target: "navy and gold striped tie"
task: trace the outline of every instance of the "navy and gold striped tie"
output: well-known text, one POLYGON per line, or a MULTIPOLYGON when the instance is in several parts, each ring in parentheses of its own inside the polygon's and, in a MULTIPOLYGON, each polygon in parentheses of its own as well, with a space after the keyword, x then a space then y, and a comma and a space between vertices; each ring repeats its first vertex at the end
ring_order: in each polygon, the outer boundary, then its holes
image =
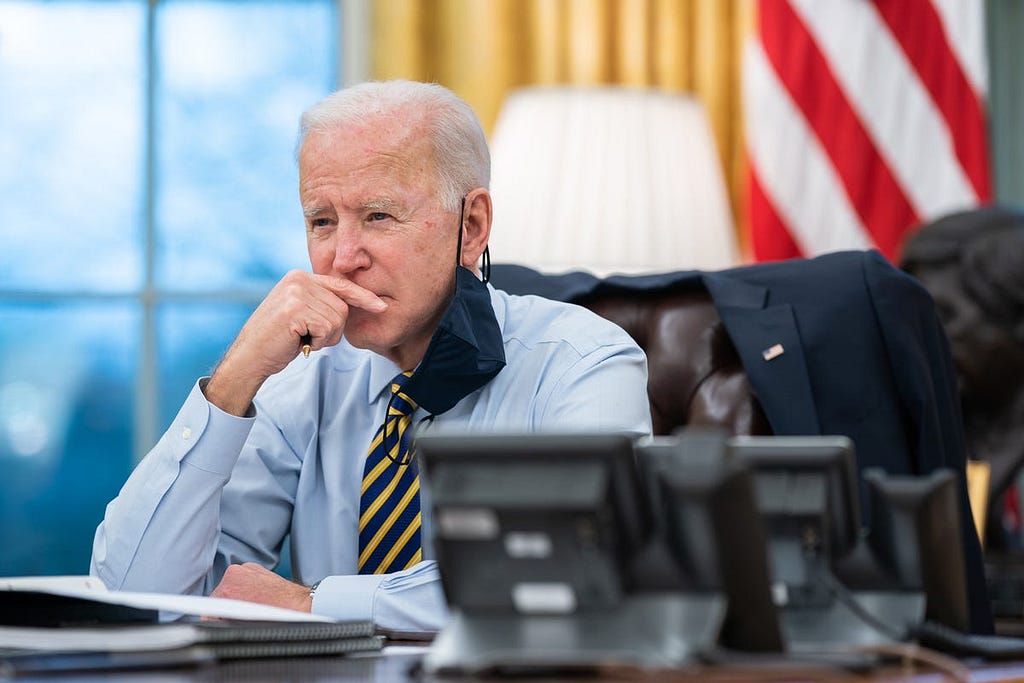
POLYGON ((418 467, 410 456, 411 433, 409 429, 417 403, 400 390, 412 372, 397 375, 391 382, 391 395, 385 421, 378 430, 371 444, 364 467, 360 506, 358 570, 360 574, 374 574, 387 573, 408 568, 422 560, 421 525, 418 467))

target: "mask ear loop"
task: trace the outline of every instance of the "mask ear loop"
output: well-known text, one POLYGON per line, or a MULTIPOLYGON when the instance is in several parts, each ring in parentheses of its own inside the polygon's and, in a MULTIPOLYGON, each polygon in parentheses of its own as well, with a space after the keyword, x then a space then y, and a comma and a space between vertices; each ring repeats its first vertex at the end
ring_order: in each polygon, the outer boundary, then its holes
MULTIPOLYGON (((389 438, 393 435, 397 436, 398 431, 397 420, 392 429, 388 430, 388 418, 391 414, 392 405, 397 396, 393 391, 386 406, 382 438, 385 456, 393 463, 397 465, 402 465, 407 464, 408 458, 395 458, 391 453, 393 444, 389 442, 389 438)), ((397 437, 399 441, 401 437, 397 437)))
POLYGON ((418 454, 417 440, 421 432, 425 430, 432 425, 435 419, 435 414, 428 414, 428 415, 420 419, 413 428, 412 440, 409 451, 409 457, 410 461, 415 458, 418 454))
POLYGON ((388 418, 391 414, 391 410, 393 403, 397 397, 397 393, 392 393, 385 410, 385 420, 383 428, 382 440, 386 458, 396 465, 409 465, 415 456, 415 439, 417 431, 423 426, 424 422, 432 423, 435 417, 432 413, 419 420, 416 424, 412 424, 412 414, 408 415, 411 423, 405 428, 414 430, 409 434, 410 440, 409 449, 399 459, 391 455, 393 447, 400 444, 401 438, 398 434, 397 420, 393 429, 388 430, 388 418), (396 439, 397 443, 388 442, 396 439))
MULTIPOLYGON (((463 230, 463 223, 465 219, 465 214, 466 196, 463 196, 461 203, 460 214, 460 224, 458 234, 458 240, 456 266, 461 265, 462 238, 463 230)), ((491 264, 489 250, 489 245, 483 251, 481 263, 481 270, 482 282, 485 284, 489 282, 491 271, 491 264)))
POLYGON ((386 458, 396 465, 410 465, 417 454, 416 439, 419 433, 431 425, 436 417, 434 414, 429 414, 417 421, 415 425, 411 423, 411 414, 410 418, 410 425, 406 428, 413 430, 410 436, 411 442, 408 450, 402 458, 396 458, 391 455, 392 446, 397 444, 389 443, 389 437, 398 433, 397 425, 389 431, 387 425, 387 418, 391 413, 391 407, 398 394, 392 393, 385 410, 385 421, 382 439, 386 458))
POLYGON ((461 264, 461 255, 463 240, 463 229, 465 217, 465 212, 466 196, 464 195, 461 201, 460 216, 460 223, 458 227, 458 238, 456 258, 456 267, 458 268, 461 264))

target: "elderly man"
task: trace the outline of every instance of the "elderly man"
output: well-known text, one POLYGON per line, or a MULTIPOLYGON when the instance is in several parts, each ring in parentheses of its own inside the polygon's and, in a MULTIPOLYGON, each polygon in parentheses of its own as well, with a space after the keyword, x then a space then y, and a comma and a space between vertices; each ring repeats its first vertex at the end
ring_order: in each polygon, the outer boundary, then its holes
POLYGON ((398 631, 437 630, 446 613, 435 564, 430 558, 428 518, 420 513, 418 468, 409 435, 418 428, 517 431, 605 431, 640 435, 650 432, 644 353, 622 330, 583 309, 538 298, 510 296, 479 280, 492 221, 488 150, 481 126, 467 103, 439 85, 397 81, 364 84, 336 92, 303 114, 298 151, 299 189, 312 272, 292 271, 277 284, 251 316, 211 376, 198 381, 175 420, 108 507, 95 536, 91 571, 112 588, 232 597, 349 619, 372 619, 382 628, 398 631), (272 572, 289 537, 294 583, 272 572))

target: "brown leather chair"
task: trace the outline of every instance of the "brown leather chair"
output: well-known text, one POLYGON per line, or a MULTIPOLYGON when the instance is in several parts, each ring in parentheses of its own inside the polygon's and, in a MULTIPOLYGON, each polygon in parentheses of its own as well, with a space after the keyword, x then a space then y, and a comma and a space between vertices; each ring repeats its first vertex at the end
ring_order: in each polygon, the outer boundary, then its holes
POLYGON ((768 420, 752 391, 739 356, 707 292, 695 291, 660 291, 590 295, 576 302, 621 326, 647 352, 649 373, 648 391, 654 435, 665 435, 685 426, 718 426, 733 434, 759 435, 772 433, 768 420))
MULTIPOLYGON (((734 435, 771 435, 772 430, 764 411, 753 393, 739 356, 707 292, 701 290, 688 292, 658 291, 590 295, 576 302, 622 327, 647 352, 649 368, 648 396, 651 409, 653 434, 666 435, 684 426, 717 426, 734 435)), ((984 527, 989 463, 975 461, 968 463, 967 476, 973 519, 980 539, 984 527)))

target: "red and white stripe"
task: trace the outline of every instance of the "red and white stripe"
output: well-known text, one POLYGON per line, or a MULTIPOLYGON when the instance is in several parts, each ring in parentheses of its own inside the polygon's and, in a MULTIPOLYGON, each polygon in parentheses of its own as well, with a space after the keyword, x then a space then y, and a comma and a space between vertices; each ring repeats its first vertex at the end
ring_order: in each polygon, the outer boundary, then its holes
POLYGON ((894 260, 905 235, 913 227, 947 213, 989 202, 991 191, 985 112, 986 72, 982 0, 758 0, 758 26, 744 54, 744 108, 749 177, 748 212, 754 256, 758 261, 809 255, 850 248, 876 248, 894 260))

